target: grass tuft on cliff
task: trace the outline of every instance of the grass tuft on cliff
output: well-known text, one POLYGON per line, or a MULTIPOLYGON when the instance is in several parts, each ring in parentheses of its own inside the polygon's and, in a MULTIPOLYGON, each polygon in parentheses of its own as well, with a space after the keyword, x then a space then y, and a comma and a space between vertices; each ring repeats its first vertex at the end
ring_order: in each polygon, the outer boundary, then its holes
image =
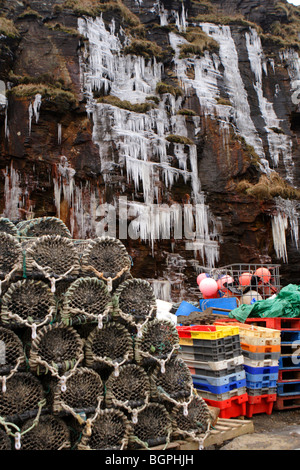
POLYGON ((38 84, 35 83, 31 84, 21 84, 14 87, 8 91, 8 93, 18 98, 25 98, 32 99, 38 94, 40 94, 47 105, 51 105, 57 113, 62 113, 67 112, 73 109, 77 106, 77 101, 75 96, 72 92, 61 89, 61 88, 41 83, 38 84))
POLYGON ((128 54, 145 57, 146 59, 150 59, 154 57, 159 61, 163 61, 164 54, 162 48, 155 43, 151 41, 140 39, 133 39, 129 45, 125 47, 123 53, 128 54))
POLYGON ((188 43, 182 44, 180 48, 180 58, 183 58, 191 56, 202 56, 206 50, 213 52, 219 52, 219 43, 209 36, 199 27, 193 27, 195 26, 187 28, 186 32, 180 34, 188 41, 188 43))
POLYGON ((19 33, 12 20, 10 20, 4 17, 0 17, 0 35, 3 35, 10 38, 18 38, 20 37, 19 33))
POLYGON ((131 111, 132 112, 141 113, 145 113, 151 109, 155 107, 156 107, 155 104, 150 102, 150 101, 143 103, 138 103, 134 104, 127 100, 122 100, 117 97, 112 95, 102 97, 98 98, 97 102, 100 103, 110 104, 110 105, 114 106, 131 111))
POLYGON ((271 199, 275 197, 281 197, 284 199, 295 199, 300 200, 300 190, 289 185, 277 172, 273 171, 269 176, 265 175, 262 175, 257 183, 253 184, 246 180, 242 180, 237 184, 236 189, 238 192, 243 193, 256 199, 261 200, 266 200, 271 199))

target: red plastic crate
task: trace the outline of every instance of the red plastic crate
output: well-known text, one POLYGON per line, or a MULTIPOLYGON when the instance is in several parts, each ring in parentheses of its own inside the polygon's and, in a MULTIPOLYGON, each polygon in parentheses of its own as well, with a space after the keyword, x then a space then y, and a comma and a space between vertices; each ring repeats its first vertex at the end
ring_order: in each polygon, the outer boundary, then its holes
POLYGON ((245 416, 246 410, 246 405, 248 398, 248 394, 246 393, 241 395, 232 397, 226 400, 220 401, 213 400, 204 398, 205 402, 209 405, 220 409, 219 417, 228 419, 237 417, 241 416, 245 416))
POLYGON ((176 327, 178 332, 179 337, 184 338, 191 338, 191 331, 216 331, 216 326, 210 325, 194 325, 192 326, 178 326, 176 327))
POLYGON ((296 409, 300 408, 300 394, 296 394, 298 395, 290 396, 277 396, 276 402, 274 404, 274 409, 277 410, 296 409))
POLYGON ((268 328, 280 330, 300 330, 300 318, 278 317, 274 317, 276 318, 247 318, 245 322, 246 323, 253 323, 259 325, 257 326, 262 326, 268 328))
POLYGON ((250 418, 255 414, 264 413, 269 415, 272 413, 274 402, 276 401, 277 395, 278 394, 265 394, 267 395, 250 396, 249 394, 248 398, 248 402, 246 404, 246 416, 250 418))

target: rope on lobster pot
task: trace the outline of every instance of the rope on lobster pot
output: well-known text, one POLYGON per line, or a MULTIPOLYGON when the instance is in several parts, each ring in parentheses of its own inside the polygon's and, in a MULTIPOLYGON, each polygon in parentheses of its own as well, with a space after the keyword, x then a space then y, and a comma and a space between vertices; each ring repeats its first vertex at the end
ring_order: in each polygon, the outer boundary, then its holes
POLYGON ((55 217, 46 216, 42 217, 35 218, 18 223, 16 228, 17 228, 21 237, 35 238, 40 237, 44 235, 58 235, 67 238, 72 238, 71 233, 68 228, 62 220, 55 217))
POLYGON ((19 370, 21 365, 25 363, 25 355, 23 349, 23 345, 19 337, 11 330, 7 328, 0 327, 0 382, 2 382, 2 393, 6 392, 7 388, 7 381, 19 370))
POLYGON ((22 273, 23 263, 23 255, 22 246, 14 236, 8 233, 4 232, 0 232, 0 296, 2 293, 2 284, 10 281, 15 273, 22 273))

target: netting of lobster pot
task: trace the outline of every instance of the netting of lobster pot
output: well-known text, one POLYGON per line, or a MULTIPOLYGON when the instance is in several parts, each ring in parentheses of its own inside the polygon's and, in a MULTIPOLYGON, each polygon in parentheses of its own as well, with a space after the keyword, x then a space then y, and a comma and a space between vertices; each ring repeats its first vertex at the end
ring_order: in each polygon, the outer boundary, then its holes
POLYGON ((70 276, 77 276, 80 268, 79 256, 75 247, 70 239, 57 235, 45 235, 36 239, 26 250, 26 269, 29 274, 39 274, 43 276, 51 282, 51 291, 55 293, 56 287, 56 282, 70 278, 70 276))
POLYGON ((104 385, 99 374, 93 370, 85 367, 80 367, 75 370, 73 374, 69 372, 65 373, 66 381, 66 390, 62 391, 60 384, 57 384, 54 390, 53 407, 53 412, 56 413, 70 414, 76 418, 81 425, 87 415, 96 415, 100 412, 100 407, 104 400, 104 385))
POLYGON ((20 366, 25 363, 25 357, 22 342, 15 332, 7 328, 0 327, 0 383, 2 383, 2 391, 5 392, 6 388, 6 384, 9 379, 19 370, 20 366))
POLYGON ((26 326, 32 328, 32 337, 34 338, 36 334, 36 328, 40 327, 54 319, 56 312, 56 302, 54 296, 49 287, 45 282, 28 279, 24 279, 11 284, 2 299, 2 305, 0 317, 3 323, 13 327, 26 326))
POLYGON ((54 217, 48 217, 46 216, 24 221, 18 223, 17 228, 21 237, 40 237, 44 235, 57 235, 68 238, 72 238, 70 231, 61 219, 54 217))
POLYGON ((96 277, 88 277, 86 278, 80 278, 72 283, 65 293, 61 310, 61 317, 63 322, 67 324, 72 324, 86 321, 87 322, 93 322, 97 321, 100 328, 102 327, 104 321, 110 318, 110 314, 113 310, 113 306, 111 296, 104 282, 96 277))
POLYGON ((149 282, 141 279, 133 278, 125 281, 121 284, 119 286, 114 293, 114 297, 117 299, 118 315, 136 327, 139 335, 142 326, 145 322, 155 318, 157 310, 156 299, 152 288, 149 282))
POLYGON ((131 431, 131 425, 125 414, 120 410, 112 408, 101 410, 98 416, 90 425, 88 422, 83 431, 83 435, 80 443, 77 448, 80 450, 121 450, 126 449, 131 431))
POLYGON ((97 327, 92 330, 85 342, 85 362, 87 367, 95 367, 100 369, 113 368, 116 376, 119 374, 119 367, 127 362, 131 361, 134 355, 133 340, 129 332, 125 326, 116 322, 108 322, 100 329, 97 327))
POLYGON ((81 267, 83 272, 88 275, 96 276, 106 282, 109 290, 110 291, 119 283, 124 279, 124 275, 130 271, 131 265, 131 260, 124 245, 120 240, 110 237, 100 237, 96 239, 90 240, 83 252, 81 259, 81 267))
POLYGON ((188 405, 187 409, 181 403, 174 407, 171 413, 171 417, 173 428, 173 437, 190 437, 199 442, 199 448, 202 448, 205 437, 209 434, 210 430, 211 418, 208 406, 202 397, 194 393, 192 399, 188 405))
POLYGON ((111 407, 119 407, 124 409, 132 415, 132 421, 136 422, 138 418, 138 414, 150 400, 150 382, 148 376, 143 368, 135 364, 126 364, 120 367, 118 376, 117 377, 112 373, 106 382, 105 387, 106 385, 106 406, 111 407))
POLYGON ((8 421, 11 419, 28 419, 37 414, 40 408, 42 408, 45 404, 44 390, 38 378, 29 372, 16 372, 7 383, 5 392, 0 390, 0 416, 8 421))
POLYGON ((169 402, 173 404, 177 404, 179 403, 187 405, 193 395, 193 380, 189 369, 185 362, 180 357, 174 356, 165 364, 165 370, 163 373, 160 366, 156 366, 150 375, 151 393, 151 397, 155 400, 161 401, 162 403, 169 402))
POLYGON ((36 426, 33 419, 26 421, 21 428, 21 450, 27 451, 54 450, 66 450, 70 449, 70 432, 65 422, 61 419, 52 415, 44 415, 39 418, 39 420, 36 426))
POLYGON ((165 406, 159 403, 149 402, 139 414, 138 421, 134 424, 132 424, 132 433, 130 437, 130 447, 146 448, 169 443, 172 432, 172 425, 170 416, 165 406))
POLYGON ((22 246, 14 236, 4 232, 0 232, 0 294, 2 293, 1 286, 2 282, 9 281, 13 275, 17 272, 23 272, 23 255, 22 246))
POLYGON ((135 347, 135 358, 137 363, 145 366, 152 365, 156 363, 160 364, 162 372, 165 372, 165 364, 173 355, 178 353, 179 345, 179 338, 177 330, 174 324, 171 321, 155 319, 144 324, 142 328, 140 336, 136 336, 135 347))
POLYGON ((3 217, 0 217, 0 232, 4 232, 16 237, 19 233, 17 228, 16 225, 7 218, 3 217))
POLYGON ((5 431, 5 430, 0 428, 0 451, 5 450, 12 450, 12 442, 10 438, 6 432, 5 431))
POLYGON ((38 330, 36 337, 32 342, 29 355, 29 365, 32 371, 38 374, 45 374, 49 373, 53 376, 59 378, 64 390, 66 379, 64 373, 70 370, 74 371, 79 364, 84 360, 84 345, 83 341, 77 332, 73 327, 65 325, 61 323, 54 323, 45 326, 38 330))

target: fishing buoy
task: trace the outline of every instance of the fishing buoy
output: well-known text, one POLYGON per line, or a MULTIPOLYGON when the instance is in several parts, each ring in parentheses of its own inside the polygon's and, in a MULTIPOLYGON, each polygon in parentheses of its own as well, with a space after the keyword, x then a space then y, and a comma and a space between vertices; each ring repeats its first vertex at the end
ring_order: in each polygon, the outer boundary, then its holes
POLYGON ((205 298, 214 296, 217 293, 218 289, 218 285, 216 281, 214 279, 210 278, 206 278, 202 280, 199 286, 199 289, 205 298))
POLYGON ((242 295, 240 299, 240 304, 243 304, 250 305, 257 301, 262 300, 262 297, 257 291, 251 290, 244 294, 242 295))
POLYGON ((252 274, 248 272, 243 272, 239 278, 239 282, 240 286, 246 287, 244 286, 249 286, 251 281, 252 275, 252 274))
POLYGON ((202 273, 198 275, 197 278, 197 283, 199 287, 201 281, 206 278, 209 277, 206 273, 202 273))
POLYGON ((217 281, 218 289, 223 292, 225 292, 228 290, 227 286, 224 285, 226 284, 230 284, 234 283, 234 279, 230 276, 228 275, 224 275, 217 281))
POLYGON ((263 267, 262 268, 258 268, 255 272, 255 275, 261 278, 265 283, 269 283, 271 278, 271 274, 269 270, 267 268, 263 267))

